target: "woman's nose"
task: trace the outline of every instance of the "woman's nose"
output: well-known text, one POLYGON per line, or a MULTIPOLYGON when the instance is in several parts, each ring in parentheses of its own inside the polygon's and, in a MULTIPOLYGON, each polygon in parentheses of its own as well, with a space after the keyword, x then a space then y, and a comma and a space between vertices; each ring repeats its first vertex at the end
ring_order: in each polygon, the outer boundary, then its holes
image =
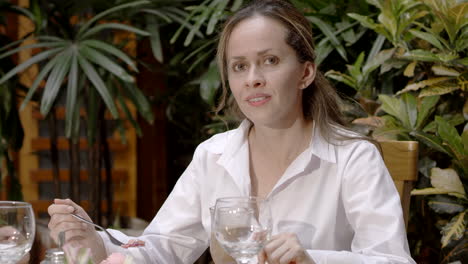
POLYGON ((252 67, 249 72, 247 82, 247 86, 253 88, 263 87, 265 84, 265 79, 262 73, 258 67, 252 67))

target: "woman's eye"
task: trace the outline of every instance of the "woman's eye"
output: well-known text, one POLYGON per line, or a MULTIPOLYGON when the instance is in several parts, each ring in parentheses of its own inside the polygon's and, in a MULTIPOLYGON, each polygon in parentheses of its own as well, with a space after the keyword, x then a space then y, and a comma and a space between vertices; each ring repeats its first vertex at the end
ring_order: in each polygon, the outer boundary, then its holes
POLYGON ((234 64, 233 67, 232 67, 235 72, 241 71, 245 70, 246 66, 244 63, 236 63, 238 64, 234 64))
POLYGON ((267 57, 264 62, 265 64, 270 65, 274 65, 278 63, 278 58, 276 57, 267 57))

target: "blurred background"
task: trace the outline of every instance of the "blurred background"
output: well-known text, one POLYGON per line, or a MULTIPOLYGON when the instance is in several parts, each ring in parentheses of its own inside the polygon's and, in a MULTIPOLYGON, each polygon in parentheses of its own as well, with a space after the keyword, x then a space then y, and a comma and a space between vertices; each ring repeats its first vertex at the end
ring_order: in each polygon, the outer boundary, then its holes
MULTIPOLYGON (((44 250, 53 246, 47 234, 47 208, 56 197, 69 198, 80 203, 97 223, 137 235, 154 216, 188 164, 197 145, 214 134, 237 127, 238 121, 227 109, 216 114, 221 85, 214 59, 218 32, 227 17, 248 0, 145 0, 141 1, 109 0, 0 0, 0 200, 23 200, 31 203, 38 218, 38 234, 30 263, 37 263, 43 258, 44 250)), ((465 1, 453 0, 291 0, 311 22, 316 42, 317 65, 336 87, 343 99, 343 111, 352 128, 377 139, 412 140, 419 141, 419 179, 414 187, 407 233, 412 253, 417 263, 466 263, 468 247, 467 239, 468 117, 468 5, 465 1)), ((203 256, 199 263, 207 263, 209 256, 203 256)))

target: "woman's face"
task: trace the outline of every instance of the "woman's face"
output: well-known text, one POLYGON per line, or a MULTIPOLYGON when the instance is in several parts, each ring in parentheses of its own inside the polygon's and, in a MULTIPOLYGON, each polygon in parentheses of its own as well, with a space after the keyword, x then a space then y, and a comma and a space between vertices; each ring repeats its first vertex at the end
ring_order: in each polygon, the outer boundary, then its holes
POLYGON ((310 62, 300 63, 294 50, 286 42, 287 29, 279 22, 273 19, 261 16, 255 16, 239 23, 233 30, 227 43, 226 54, 228 79, 230 88, 243 114, 256 125, 278 128, 287 127, 297 120, 303 118, 302 103, 302 90, 308 86, 313 80, 315 75, 314 65, 310 62))

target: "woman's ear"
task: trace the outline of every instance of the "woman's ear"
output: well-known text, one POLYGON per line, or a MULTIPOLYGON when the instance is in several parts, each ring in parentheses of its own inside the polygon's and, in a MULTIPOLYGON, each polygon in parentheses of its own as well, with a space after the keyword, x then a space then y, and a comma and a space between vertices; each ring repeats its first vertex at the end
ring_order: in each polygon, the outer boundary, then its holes
POLYGON ((304 64, 304 69, 300 88, 303 89, 307 88, 314 80, 316 75, 316 68, 315 64, 309 61, 306 61, 304 64))

